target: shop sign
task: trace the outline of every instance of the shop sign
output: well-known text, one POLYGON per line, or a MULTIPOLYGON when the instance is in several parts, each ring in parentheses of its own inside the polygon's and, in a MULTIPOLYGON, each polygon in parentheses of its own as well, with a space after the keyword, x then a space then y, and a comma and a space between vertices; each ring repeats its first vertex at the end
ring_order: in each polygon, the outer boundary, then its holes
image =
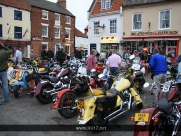
POLYGON ((178 30, 174 30, 170 31, 162 31, 148 32, 132 32, 131 35, 137 35, 135 36, 144 35, 158 35, 171 34, 178 34, 178 30))

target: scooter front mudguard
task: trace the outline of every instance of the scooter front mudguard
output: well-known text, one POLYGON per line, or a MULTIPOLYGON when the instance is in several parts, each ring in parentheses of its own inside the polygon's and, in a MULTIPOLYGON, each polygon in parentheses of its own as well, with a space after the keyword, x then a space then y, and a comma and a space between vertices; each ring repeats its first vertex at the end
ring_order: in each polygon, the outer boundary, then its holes
MULTIPOLYGON (((152 131, 151 131, 153 126, 153 122, 154 123, 152 119, 153 116, 160 111, 160 108, 156 107, 146 106, 148 107, 144 107, 140 112, 141 113, 149 113, 149 115, 148 122, 145 122, 145 126, 146 126, 145 130, 141 130, 141 131, 136 130, 136 127, 135 128, 134 135, 135 136, 152 136, 152 131)), ((135 122, 135 127, 137 123, 139 122, 135 122)))
POLYGON ((24 88, 28 89, 30 87, 28 86, 22 81, 16 81, 14 82, 13 82, 9 85, 14 86, 19 86, 19 85, 23 87, 24 88))
POLYGON ((42 86, 44 86, 46 84, 50 84, 50 81, 48 80, 43 80, 44 82, 43 83, 39 82, 38 83, 36 87, 36 93, 34 93, 34 96, 36 96, 40 93, 42 86))
POLYGON ((67 93, 68 92, 73 92, 74 94, 74 90, 67 88, 68 89, 64 89, 58 92, 55 97, 56 97, 56 100, 51 107, 53 109, 58 109, 59 106, 63 95, 67 93))

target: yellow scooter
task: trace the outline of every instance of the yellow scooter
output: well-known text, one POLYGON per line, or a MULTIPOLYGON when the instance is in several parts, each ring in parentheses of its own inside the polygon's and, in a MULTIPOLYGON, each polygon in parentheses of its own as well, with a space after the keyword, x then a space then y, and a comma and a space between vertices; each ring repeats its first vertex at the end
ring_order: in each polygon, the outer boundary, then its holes
MULTIPOLYGON (((143 106, 142 101, 134 85, 134 80, 133 71, 131 68, 128 68, 125 73, 120 74, 117 78, 117 79, 113 84, 110 90, 105 91, 102 89, 92 89, 90 86, 89 82, 89 78, 85 76, 81 77, 79 77, 81 80, 80 84, 75 85, 75 94, 77 95, 76 102, 77 107, 78 111, 78 116, 77 123, 80 124, 85 124, 90 123, 93 125, 105 125, 110 121, 118 117, 122 114, 129 110, 136 105, 141 110, 143 106)), ((135 76, 139 76, 141 75, 137 75, 135 76)))

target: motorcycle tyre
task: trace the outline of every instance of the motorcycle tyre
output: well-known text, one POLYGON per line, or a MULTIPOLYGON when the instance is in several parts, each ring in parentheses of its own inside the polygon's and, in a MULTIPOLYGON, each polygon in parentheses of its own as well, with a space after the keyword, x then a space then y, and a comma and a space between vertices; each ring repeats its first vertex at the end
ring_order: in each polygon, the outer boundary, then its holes
POLYGON ((65 102, 63 101, 67 98, 66 95, 71 96, 72 99, 72 96, 75 101, 76 95, 75 94, 71 92, 68 92, 66 93, 62 96, 60 105, 59 106, 60 109, 58 111, 60 115, 66 118, 70 118, 76 115, 77 111, 75 108, 71 113, 70 113, 65 110, 67 109, 62 109, 63 107, 63 103, 61 102, 65 102))
POLYGON ((144 107, 142 102, 138 104, 137 105, 138 109, 140 110, 144 107))
POLYGON ((14 86, 13 89, 14 97, 17 98, 19 97, 20 92, 19 91, 21 87, 20 85, 16 85, 18 86, 14 86))
POLYGON ((40 92, 36 97, 36 98, 40 103, 44 104, 48 104, 52 102, 53 98, 53 96, 49 97, 47 98, 49 99, 43 98, 46 96, 43 95, 43 91, 45 88, 49 88, 54 89, 48 85, 44 85, 41 89, 40 92))

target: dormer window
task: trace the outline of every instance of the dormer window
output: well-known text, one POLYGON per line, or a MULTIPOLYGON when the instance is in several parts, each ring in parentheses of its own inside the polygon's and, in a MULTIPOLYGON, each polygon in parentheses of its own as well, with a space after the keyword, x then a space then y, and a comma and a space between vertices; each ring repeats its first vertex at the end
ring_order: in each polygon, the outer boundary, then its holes
POLYGON ((111 5, 111 0, 102 0, 101 3, 101 9, 105 10, 106 9, 110 9, 111 5))
POLYGON ((42 19, 48 20, 48 11, 42 10, 42 19))

